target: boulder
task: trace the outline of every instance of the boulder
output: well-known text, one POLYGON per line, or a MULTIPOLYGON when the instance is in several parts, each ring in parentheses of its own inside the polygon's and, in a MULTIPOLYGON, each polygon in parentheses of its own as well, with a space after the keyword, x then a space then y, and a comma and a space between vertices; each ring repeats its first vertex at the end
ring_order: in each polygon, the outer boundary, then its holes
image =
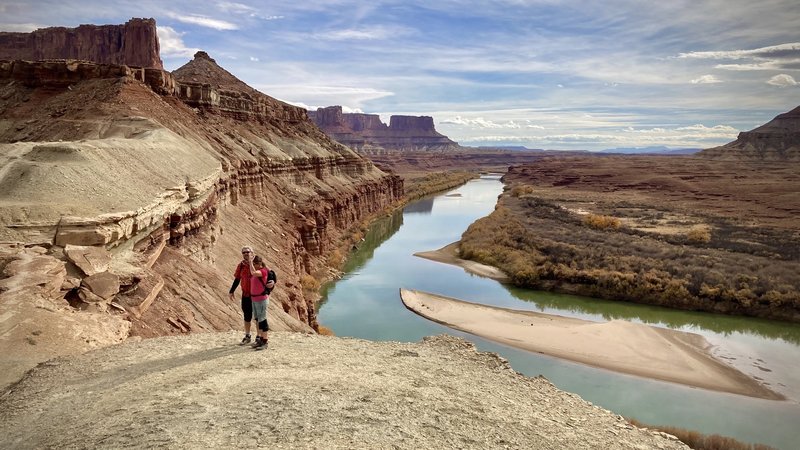
POLYGON ((111 300, 120 290, 120 280, 118 276, 107 271, 84 278, 82 282, 82 288, 86 288, 92 293, 106 301, 111 300))
POLYGON ((64 250, 65 256, 79 268, 88 276, 91 276, 108 270, 111 260, 111 255, 104 247, 98 246, 83 246, 67 244, 64 250))

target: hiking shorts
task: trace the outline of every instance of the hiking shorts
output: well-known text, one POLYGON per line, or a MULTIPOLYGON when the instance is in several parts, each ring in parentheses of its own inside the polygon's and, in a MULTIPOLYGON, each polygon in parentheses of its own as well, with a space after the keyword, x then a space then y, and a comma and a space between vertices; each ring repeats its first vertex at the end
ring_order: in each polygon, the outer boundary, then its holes
POLYGON ((256 320, 259 323, 267 321, 267 314, 268 300, 264 300, 262 301, 256 301, 252 302, 253 310, 255 314, 256 320))

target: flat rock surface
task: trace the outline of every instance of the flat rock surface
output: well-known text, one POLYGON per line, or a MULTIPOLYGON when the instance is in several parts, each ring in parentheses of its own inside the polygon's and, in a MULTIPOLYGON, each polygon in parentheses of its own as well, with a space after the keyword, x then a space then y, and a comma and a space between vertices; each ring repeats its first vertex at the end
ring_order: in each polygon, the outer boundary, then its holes
POLYGON ((269 349, 261 352, 237 345, 239 334, 231 332, 148 339, 100 349, 75 357, 55 359, 42 364, 0 396, 0 448, 118 448, 122 447, 205 448, 391 448, 684 449, 688 447, 666 435, 634 427, 616 415, 556 388, 544 378, 528 378, 513 371, 503 359, 493 354, 477 352, 470 343, 450 336, 427 338, 421 343, 378 342, 286 332, 272 332, 269 349))

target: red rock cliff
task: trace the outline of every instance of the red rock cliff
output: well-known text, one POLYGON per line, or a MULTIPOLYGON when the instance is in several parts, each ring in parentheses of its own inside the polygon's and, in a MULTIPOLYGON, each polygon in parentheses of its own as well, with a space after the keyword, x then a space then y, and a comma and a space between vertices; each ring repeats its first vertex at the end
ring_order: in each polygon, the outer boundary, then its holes
POLYGON ((400 177, 379 171, 368 159, 332 140, 308 119, 305 111, 254 90, 214 63, 208 55, 202 52, 174 74, 161 70, 71 60, 31 61, 0 61, 0 118, 9 125, 0 129, 0 149, 24 157, 0 162, 0 224, 13 223, 13 227, 0 226, 0 240, 7 242, 32 242, 60 248, 73 245, 103 248, 130 264, 111 284, 122 292, 101 300, 78 288, 83 280, 76 278, 67 292, 53 293, 61 304, 66 297, 77 308, 93 308, 106 313, 112 300, 132 322, 131 333, 146 336, 198 330, 222 330, 241 327, 241 317, 226 297, 241 244, 250 243, 281 275, 281 288, 273 293, 269 318, 276 329, 309 330, 316 328, 315 295, 307 281, 327 278, 328 255, 335 254, 353 228, 397 201, 404 193, 400 177), (192 286, 190 307, 179 294, 186 283, 192 286), (105 176, 124 166, 125 176, 105 176), (15 205, 33 208, 28 216, 15 205), (109 195, 111 188, 123 194, 109 195))
POLYGON ((422 150, 455 150, 459 148, 457 143, 436 131, 432 116, 403 116, 397 115, 391 116, 389 126, 382 122, 377 114, 349 113, 342 113, 342 106, 332 106, 309 111, 308 115, 321 129, 333 139, 362 152, 370 153, 380 149, 413 151, 422 150))
POLYGON ((85 60, 99 63, 163 69, 160 52, 155 20, 134 18, 122 25, 81 25, 75 28, 55 27, 39 29, 30 33, 0 32, 0 59, 19 60, 70 59, 85 60))

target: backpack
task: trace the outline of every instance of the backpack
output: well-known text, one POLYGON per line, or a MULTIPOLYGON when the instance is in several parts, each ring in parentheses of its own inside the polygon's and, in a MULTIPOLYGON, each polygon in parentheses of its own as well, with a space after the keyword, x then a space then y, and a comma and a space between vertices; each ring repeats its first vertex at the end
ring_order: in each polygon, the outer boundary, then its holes
MULTIPOLYGON (((272 270, 265 266, 264 268, 267 269, 267 282, 271 280, 277 283, 277 278, 276 273, 272 270)), ((265 296, 270 294, 274 288, 272 289, 268 288, 264 283, 260 277, 258 277, 259 282, 261 282, 263 287, 263 292, 257 295, 261 296, 265 296)), ((253 295, 252 288, 251 286, 251 295, 253 295)))

